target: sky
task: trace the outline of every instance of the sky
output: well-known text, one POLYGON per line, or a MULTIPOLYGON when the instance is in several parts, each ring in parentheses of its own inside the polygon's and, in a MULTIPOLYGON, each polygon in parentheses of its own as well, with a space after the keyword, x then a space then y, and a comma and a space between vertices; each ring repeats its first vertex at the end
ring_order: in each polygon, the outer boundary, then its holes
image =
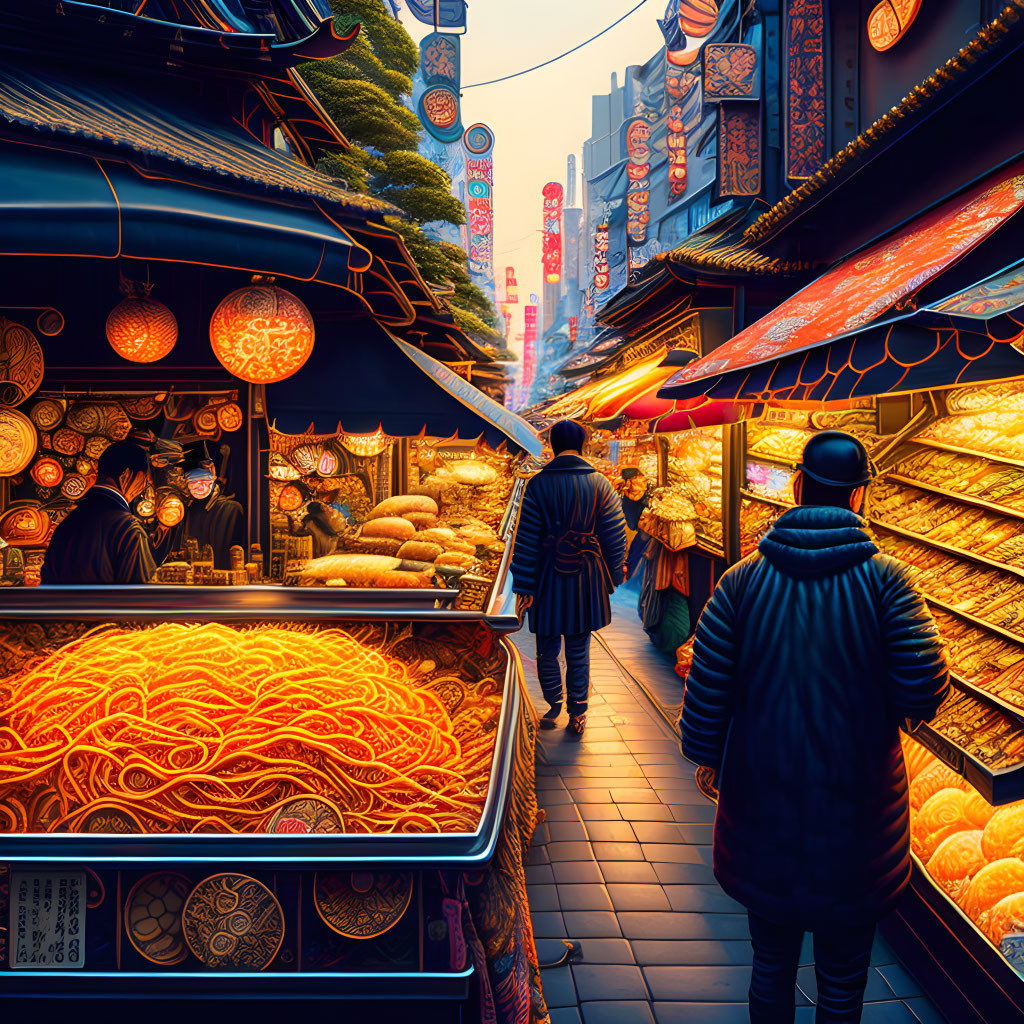
MULTIPOLYGON (((510 74, 556 56, 587 39, 636 6, 635 0, 469 0, 467 33, 462 39, 462 121, 465 126, 484 121, 495 133, 494 163, 495 269, 503 284, 504 268, 511 264, 516 270, 520 301, 513 309, 513 336, 523 331, 522 312, 531 292, 542 294, 541 254, 542 186, 550 180, 565 183, 567 155, 576 153, 578 171, 582 169, 582 143, 591 135, 591 96, 609 92, 611 74, 616 71, 620 85, 625 66, 645 63, 663 43, 656 19, 663 16, 667 0, 649 0, 619 25, 598 40, 553 65, 501 84, 465 89, 468 85, 510 74)), ((399 19, 416 40, 433 29, 417 22, 402 4, 399 19)), ((578 180, 577 203, 582 199, 578 180)))

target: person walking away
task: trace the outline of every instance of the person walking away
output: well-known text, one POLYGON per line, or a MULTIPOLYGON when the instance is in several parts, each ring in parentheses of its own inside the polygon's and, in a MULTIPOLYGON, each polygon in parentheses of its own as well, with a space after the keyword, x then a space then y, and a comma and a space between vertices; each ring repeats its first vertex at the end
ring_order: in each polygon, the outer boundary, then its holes
POLYGON ((565 694, 569 716, 568 732, 581 736, 585 728, 589 691, 589 658, 590 634, 611 621, 610 594, 622 580, 626 550, 626 533, 621 503, 612 485, 580 456, 586 436, 583 426, 563 419, 549 429, 554 458, 526 484, 515 540, 511 568, 520 619, 528 609, 529 627, 536 636, 538 678, 549 708, 541 720, 541 728, 554 728, 563 705, 563 683, 558 659, 564 637, 566 664, 565 694))
POLYGON ((151 582, 156 568, 148 537, 141 521, 132 513, 130 505, 150 484, 150 469, 147 449, 129 439, 109 445, 99 457, 97 468, 97 480, 68 515, 55 529, 47 549, 41 571, 41 583, 73 585, 139 584, 151 582))
POLYGON ((816 1023, 859 1022, 876 922, 896 905, 910 878, 908 785, 898 730, 932 718, 948 691, 948 668, 933 619, 901 566, 877 550, 859 514, 874 469, 860 441, 839 431, 825 431, 807 442, 795 481, 797 507, 782 514, 754 553, 724 574, 699 620, 681 716, 682 750, 687 759, 716 771, 719 796, 714 832, 714 873, 724 890, 748 909, 753 958, 748 1008, 753 1024, 793 1024, 796 974, 803 933, 812 931, 818 992, 816 1023))

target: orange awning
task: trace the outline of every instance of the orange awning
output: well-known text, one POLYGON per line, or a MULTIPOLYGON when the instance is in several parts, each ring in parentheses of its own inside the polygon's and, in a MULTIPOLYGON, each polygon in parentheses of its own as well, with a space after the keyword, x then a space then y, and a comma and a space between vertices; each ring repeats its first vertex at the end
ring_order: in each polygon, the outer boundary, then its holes
MULTIPOLYGON (((617 373, 585 385, 561 397, 545 410, 545 416, 552 417, 581 418, 590 420, 611 418, 620 414, 629 403, 649 390, 660 388, 678 367, 661 367, 667 351, 662 350, 617 373)), ((671 401, 665 405, 671 407, 671 401)))
POLYGON ((662 391, 663 397, 684 398, 704 390, 697 382, 759 367, 852 335, 888 314, 899 313, 913 294, 987 238, 1024 206, 1024 159, 915 219, 910 225, 837 265, 716 350, 678 371, 662 391))

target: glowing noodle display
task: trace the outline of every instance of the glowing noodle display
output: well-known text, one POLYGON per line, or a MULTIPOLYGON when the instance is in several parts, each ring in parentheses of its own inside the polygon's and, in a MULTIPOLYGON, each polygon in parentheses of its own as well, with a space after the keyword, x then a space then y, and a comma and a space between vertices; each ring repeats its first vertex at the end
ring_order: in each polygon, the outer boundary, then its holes
POLYGON ((493 677, 482 679, 450 715, 443 700, 444 687, 465 680, 417 677, 403 662, 361 642, 340 628, 313 632, 277 626, 236 629, 221 624, 162 624, 142 630, 100 626, 2 683, 3 721, 0 733, 0 830, 77 831, 91 814, 114 811, 138 823, 138 831, 260 831, 271 813, 299 795, 329 797, 343 812, 347 832, 471 832, 478 823, 487 792, 501 692, 493 677), (49 811, 44 817, 32 813, 43 795, 49 811))

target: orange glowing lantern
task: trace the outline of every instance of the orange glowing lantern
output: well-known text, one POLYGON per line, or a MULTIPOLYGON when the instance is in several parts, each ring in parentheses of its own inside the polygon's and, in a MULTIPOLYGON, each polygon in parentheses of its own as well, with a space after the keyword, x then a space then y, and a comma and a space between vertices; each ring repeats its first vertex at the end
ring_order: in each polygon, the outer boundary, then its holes
POLYGON ((106 321, 106 336, 113 349, 126 360, 141 363, 150 363, 165 357, 173 348, 177 340, 178 326, 173 313, 163 304, 149 298, 152 286, 122 279, 122 290, 128 296, 112 310, 106 321))
POLYGON ((288 484, 282 488, 278 498, 278 506, 281 510, 286 512, 295 511, 301 507, 304 500, 302 492, 298 487, 293 484, 288 484))
POLYGON ((308 309, 295 295, 272 284, 273 279, 255 276, 251 286, 236 290, 223 299, 214 312, 210 324, 210 339, 214 353, 224 368, 240 379, 253 384, 267 384, 284 380, 298 371, 308 360, 314 344, 314 324, 308 309))
POLYGON ((176 526, 183 520, 185 511, 184 504, 180 496, 175 491, 167 490, 157 494, 156 516, 160 525, 168 528, 176 526))

